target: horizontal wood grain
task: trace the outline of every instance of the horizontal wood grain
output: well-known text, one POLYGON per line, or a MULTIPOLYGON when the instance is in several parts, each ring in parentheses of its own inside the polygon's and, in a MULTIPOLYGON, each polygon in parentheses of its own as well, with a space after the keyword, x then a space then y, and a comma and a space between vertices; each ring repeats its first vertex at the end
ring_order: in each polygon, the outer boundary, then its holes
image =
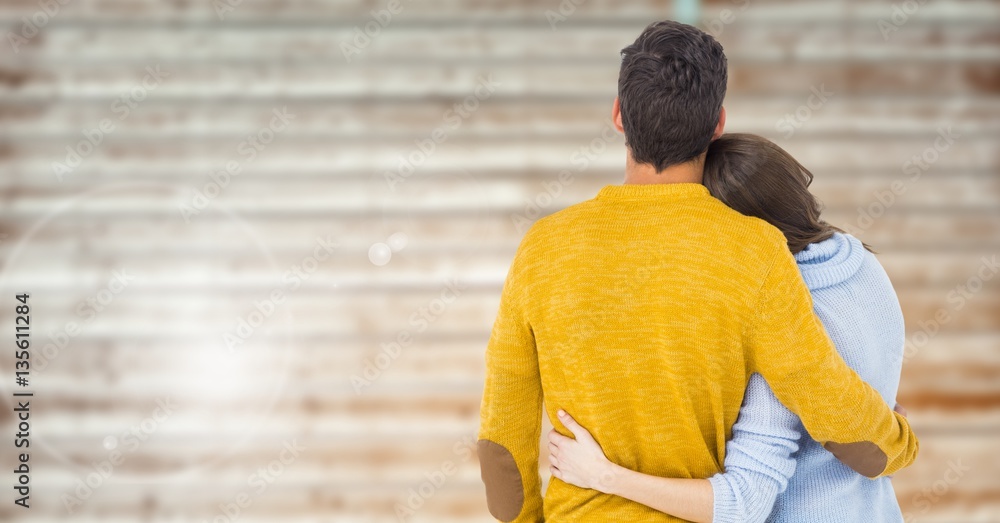
MULTIPOLYGON (((621 50, 651 21, 673 15, 673 1, 408 0, 371 41, 349 57, 342 50, 387 1, 244 0, 220 17, 210 1, 72 0, 16 51, 5 37, 0 54, 0 328, 11 328, 13 312, 1 297, 30 291, 35 358, 31 512, 0 502, 0 521, 168 522, 225 520, 225 508, 293 439, 307 448, 237 515, 240 522, 394 522, 431 474, 450 462, 456 470, 405 521, 440 523, 490 521, 471 440, 476 436, 487 343, 504 277, 526 226, 621 181, 626 145, 608 126, 621 50), (108 446, 127 451, 124 462, 71 514, 63 503, 110 453, 108 446), (250 336, 230 350, 224 339, 276 289, 286 298, 250 336), (251 160, 237 148, 284 107, 296 118, 251 160), (52 167, 106 118, 114 126, 71 172, 58 178, 52 167), (232 160, 241 168, 217 198, 186 220, 180 211, 232 160), (141 86, 148 65, 170 74, 122 117, 116 100, 141 86), (386 179, 438 127, 445 138, 400 182, 386 179), (444 120, 491 74, 498 88, 452 126, 444 120), (337 246, 292 288, 287 273, 311 265, 324 242, 337 246), (133 450, 124 434, 144 421, 152 432, 133 450), (369 250, 381 243, 396 246, 385 265, 375 265, 369 250), (162 423, 147 422, 164 399, 176 407, 162 423), (109 292, 117 270, 134 277, 120 292, 109 292), (426 324, 412 316, 433 304, 437 311, 426 324), (449 286, 459 291, 453 302, 440 306, 449 286), (576 3, 561 21, 551 15, 576 3)), ((705 0, 697 24, 716 34, 729 56, 728 130, 761 134, 777 142, 816 175, 812 189, 825 206, 823 218, 872 244, 897 291, 908 329, 899 397, 922 444, 918 461, 892 480, 907 520, 930 523, 993 522, 1000 519, 1000 468, 995 445, 1000 429, 1000 278, 982 278, 1000 252, 1000 25, 1000 3, 983 0, 926 2, 892 33, 881 32, 899 1, 705 0), (928 152, 948 128, 957 137, 942 151, 928 152), (932 155, 931 164, 914 172, 913 156, 932 155), (813 89, 831 93, 817 107, 813 89)), ((16 34, 40 8, 38 0, 9 0, 0 5, 0 25, 16 34)), ((0 432, 13 430, 12 412, 0 402, 0 432)), ((0 369, 10 369, 13 355, 3 351, 0 369)), ((539 466, 547 482, 547 455, 539 466)))

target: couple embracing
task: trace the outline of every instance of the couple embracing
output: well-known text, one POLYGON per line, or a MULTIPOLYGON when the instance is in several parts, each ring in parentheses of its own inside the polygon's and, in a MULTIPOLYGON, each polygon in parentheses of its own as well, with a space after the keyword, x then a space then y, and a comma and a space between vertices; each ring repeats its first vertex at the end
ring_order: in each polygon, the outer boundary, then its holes
POLYGON ((612 118, 628 145, 624 184, 603 187, 594 198, 541 219, 525 234, 508 274, 486 354, 486 374, 478 449, 490 514, 503 522, 659 522, 663 521, 902 522, 889 475, 914 462, 919 443, 896 404, 905 331, 899 303, 887 275, 866 245, 822 220, 818 201, 807 190, 813 175, 777 145, 754 135, 724 134, 727 63, 722 47, 710 36, 691 26, 668 21, 652 24, 624 50, 612 118), (549 453, 551 479, 543 499, 539 469, 540 450, 549 453), (543 412, 555 428, 543 440, 541 432, 543 412))

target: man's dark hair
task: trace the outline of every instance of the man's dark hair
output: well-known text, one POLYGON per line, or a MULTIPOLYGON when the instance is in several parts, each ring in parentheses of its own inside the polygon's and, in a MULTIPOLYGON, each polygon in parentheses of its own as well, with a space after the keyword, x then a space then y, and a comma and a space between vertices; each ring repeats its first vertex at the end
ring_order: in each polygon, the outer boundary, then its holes
POLYGON ((694 27, 673 21, 661 21, 649 25, 634 43, 623 49, 618 88, 622 121, 627 144, 636 162, 653 165, 658 173, 669 166, 692 160, 707 150, 718 122, 727 84, 727 61, 722 47, 713 37, 694 27))

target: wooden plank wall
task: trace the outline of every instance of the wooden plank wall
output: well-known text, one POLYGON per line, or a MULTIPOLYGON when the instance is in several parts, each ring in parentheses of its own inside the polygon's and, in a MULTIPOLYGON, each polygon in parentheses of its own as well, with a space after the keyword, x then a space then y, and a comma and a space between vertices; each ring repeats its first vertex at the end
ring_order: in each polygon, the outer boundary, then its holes
MULTIPOLYGON (((12 339, 14 293, 30 291, 34 355, 30 510, 13 506, 10 486, 3 489, 0 519, 8 521, 429 521, 489 521, 471 442, 476 430, 484 349, 503 277, 526 222, 589 197, 622 177, 623 143, 606 128, 616 84, 618 52, 650 21, 672 16, 667 0, 424 1, 236 0, 206 2, 135 0, 5 0, 0 7, 0 121, 0 307, 6 339, 12 339)), ((910 342, 900 397, 923 441, 919 462, 895 478, 899 500, 911 522, 1000 522, 1000 287, 993 277, 1000 248, 1000 2, 979 0, 889 1, 719 0, 702 5, 700 25, 719 35, 730 57, 729 129, 769 135, 814 170, 827 217, 876 247, 904 306, 910 342)), ((4 470, 14 467, 12 411, 0 409, 4 470)), ((3 350, 3 397, 13 388, 12 351, 3 350)))

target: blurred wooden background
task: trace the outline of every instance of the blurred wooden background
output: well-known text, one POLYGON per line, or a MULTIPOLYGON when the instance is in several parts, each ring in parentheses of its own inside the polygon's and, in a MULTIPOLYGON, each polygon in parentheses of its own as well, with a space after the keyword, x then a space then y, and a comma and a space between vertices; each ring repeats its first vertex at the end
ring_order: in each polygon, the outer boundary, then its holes
MULTIPOLYGON (((0 7, 5 39, 0 45, 0 275, 2 327, 12 338, 14 293, 30 291, 34 350, 31 510, 13 506, 10 486, 3 489, 0 519, 18 521, 489 521, 471 443, 476 433, 485 346, 504 275, 526 222, 584 199, 622 178, 623 143, 606 131, 620 51, 648 22, 673 16, 673 2, 592 0, 475 2, 466 0, 337 2, 333 0, 158 2, 151 0, 7 0, 0 7), (211 176, 230 162, 240 169, 216 195, 211 176), (400 158, 409 158, 414 170, 399 170, 400 158)), ((922 441, 920 460, 894 480, 908 522, 1000 522, 1000 294, 993 261, 1000 252, 1000 1, 841 1, 735 0, 704 2, 696 24, 718 35, 730 56, 729 130, 761 133, 776 140, 816 173, 815 191, 827 205, 826 217, 873 244, 896 287, 906 316, 910 342, 900 396, 922 441)), ((6 404, 0 412, 4 471, 14 468, 14 420, 6 404)), ((3 351, 3 398, 13 389, 12 353, 3 351)))

